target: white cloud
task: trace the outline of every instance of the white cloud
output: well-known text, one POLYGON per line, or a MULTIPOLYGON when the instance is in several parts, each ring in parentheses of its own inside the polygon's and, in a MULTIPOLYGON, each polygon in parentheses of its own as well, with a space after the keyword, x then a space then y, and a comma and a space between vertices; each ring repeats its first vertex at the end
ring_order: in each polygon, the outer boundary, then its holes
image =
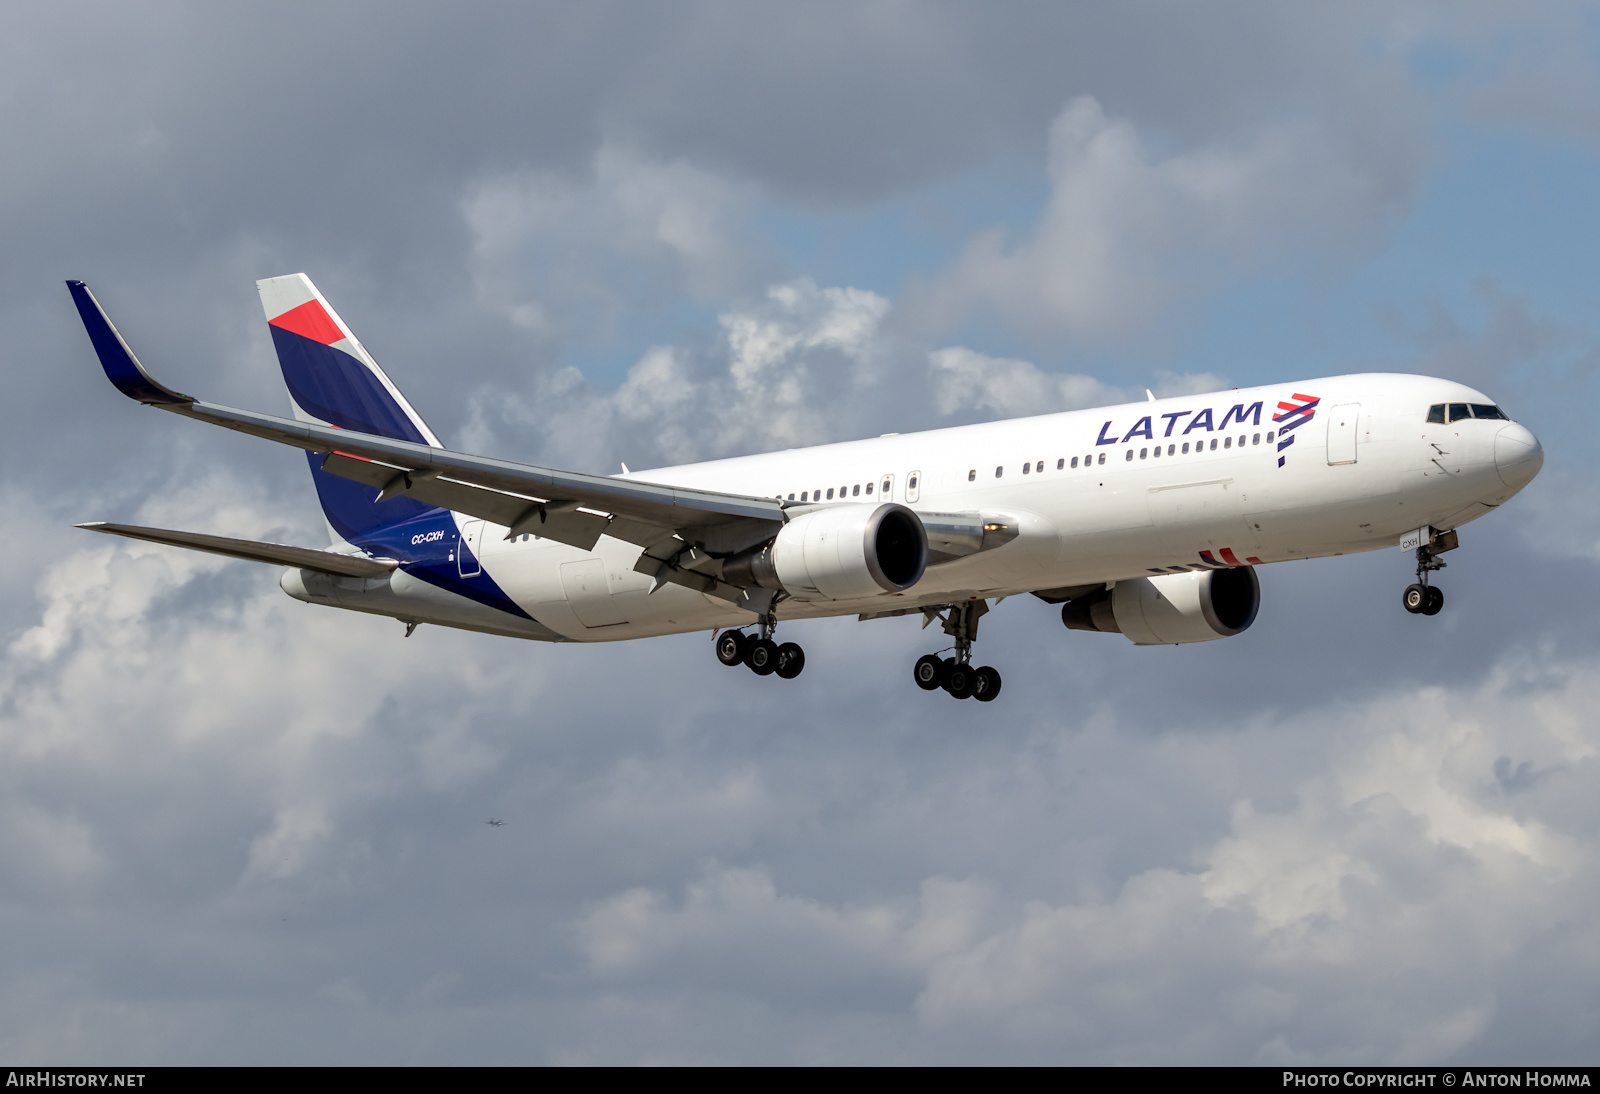
POLYGON ((1153 154, 1130 121, 1108 118, 1095 98, 1081 96, 1068 104, 1050 127, 1048 161, 1051 195, 1035 226, 1019 241, 997 228, 977 236, 955 262, 907 304, 920 326, 936 328, 986 308, 1029 331, 1098 339, 1119 335, 1155 318, 1178 294, 1208 287, 1238 271, 1284 255, 1308 241, 1339 250, 1368 237, 1405 193, 1402 187, 1342 147, 1333 136, 1302 124, 1273 125, 1239 146, 1214 145, 1163 156, 1153 154))
POLYGON ((664 345, 649 349, 613 393, 592 390, 575 369, 562 369, 544 378, 529 396, 487 391, 474 400, 468 443, 486 451, 505 449, 500 435, 532 432, 541 436, 547 453, 580 466, 603 466, 610 453, 620 453, 634 468, 812 444, 848 436, 851 423, 863 420, 884 377, 881 362, 886 350, 879 332, 890 302, 868 290, 821 286, 804 279, 772 286, 757 304, 725 310, 718 318, 721 336, 702 353, 664 345))
MULTIPOLYGON (((1143 399, 1145 391, 1119 388, 1082 374, 1046 373, 1028 361, 991 357, 963 347, 946 347, 928 355, 928 374, 937 410, 944 416, 971 409, 985 410, 1000 418, 1057 412, 1143 399)), ((1216 391, 1227 386, 1223 379, 1209 374, 1176 375, 1161 372, 1153 389, 1161 397, 1216 391)))
MULTIPOLYGON (((1504 1014, 1508 984, 1549 936, 1582 927, 1600 890, 1599 817, 1586 789, 1596 769, 1600 732, 1586 714, 1600 698, 1600 662, 1513 658, 1471 692, 1424 688, 1366 698, 1310 716, 1304 732, 1341 737, 1326 768, 1307 773, 1283 808, 1235 801, 1227 833, 1201 852, 1194 867, 1174 863, 1135 872, 1110 897, 1056 903, 1026 896, 1028 882, 929 877, 913 896, 836 904, 782 890, 770 870, 712 865, 675 900, 655 889, 633 888, 593 905, 577 922, 575 940, 593 975, 602 981, 695 985, 770 999, 795 991, 845 990, 865 975, 888 982, 921 981, 914 1010, 931 1035, 943 1031, 970 1041, 979 1029, 1019 1046, 1050 1046, 1074 1059, 1322 1064, 1358 1058, 1390 1063, 1429 1063, 1468 1052, 1504 1014), (1506 755, 1553 774, 1547 782, 1507 783, 1506 755)), ((1585 978, 1600 974, 1600 952, 1575 939, 1546 971, 1585 978)), ((1277 723, 1236 735, 1226 748, 1245 754, 1289 727, 1277 723)))

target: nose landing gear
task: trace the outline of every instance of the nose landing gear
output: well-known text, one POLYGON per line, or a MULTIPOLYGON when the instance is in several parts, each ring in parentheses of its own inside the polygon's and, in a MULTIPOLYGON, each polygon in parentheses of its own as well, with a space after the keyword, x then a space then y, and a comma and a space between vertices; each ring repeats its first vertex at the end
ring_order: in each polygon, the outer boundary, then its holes
POLYGON ((1458 547, 1458 535, 1454 530, 1432 536, 1430 540, 1419 545, 1416 550, 1417 568, 1417 582, 1408 586, 1403 594, 1403 606, 1408 613, 1432 616, 1441 612, 1444 602, 1443 591, 1429 583, 1429 576, 1432 572, 1446 568, 1447 564, 1436 556, 1458 547))
POLYGON ((722 664, 731 667, 743 664, 758 676, 776 675, 782 679, 794 679, 804 670, 805 656, 803 648, 794 642, 776 643, 771 639, 776 624, 769 616, 761 620, 759 637, 754 638, 737 629, 721 632, 715 640, 715 654, 722 664))
POLYGON ((918 659, 914 666, 914 680, 919 688, 929 691, 943 689, 955 699, 974 698, 981 702, 994 701, 1001 689, 1001 677, 998 671, 988 666, 974 668, 971 664, 971 648, 976 634, 978 619, 988 611, 986 601, 972 600, 956 605, 950 605, 942 615, 931 609, 928 619, 941 618, 945 632, 955 639, 954 658, 942 658, 937 654, 928 654, 918 659))

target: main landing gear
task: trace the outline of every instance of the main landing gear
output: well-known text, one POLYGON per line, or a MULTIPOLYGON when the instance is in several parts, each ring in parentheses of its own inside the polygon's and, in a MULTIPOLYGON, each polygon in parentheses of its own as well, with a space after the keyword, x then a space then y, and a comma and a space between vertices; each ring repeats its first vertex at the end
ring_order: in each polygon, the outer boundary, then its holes
POLYGON ((737 629, 722 632, 716 637, 715 648, 718 661, 730 667, 744 664, 758 676, 776 675, 783 679, 793 679, 803 671, 806 657, 802 648, 794 642, 776 643, 771 639, 776 623, 768 617, 761 620, 759 637, 754 638, 737 629))
POLYGON ((1408 586, 1403 593, 1403 606, 1408 613, 1434 616, 1442 610, 1444 599, 1443 591, 1429 583, 1429 573, 1446 568, 1447 564, 1436 556, 1458 547, 1457 533, 1453 530, 1435 536, 1428 542, 1422 544, 1416 549, 1417 567, 1417 582, 1408 586))
POLYGON ((979 618, 989 610, 984 600, 971 600, 957 605, 950 605, 945 613, 936 617, 942 620, 944 631, 955 639, 955 657, 942 658, 937 654, 929 654, 919 658, 914 667, 914 680, 919 687, 928 691, 943 689, 955 699, 973 698, 983 702, 993 701, 1001 691, 1002 680, 997 670, 988 666, 974 668, 971 664, 971 649, 976 633, 979 618))

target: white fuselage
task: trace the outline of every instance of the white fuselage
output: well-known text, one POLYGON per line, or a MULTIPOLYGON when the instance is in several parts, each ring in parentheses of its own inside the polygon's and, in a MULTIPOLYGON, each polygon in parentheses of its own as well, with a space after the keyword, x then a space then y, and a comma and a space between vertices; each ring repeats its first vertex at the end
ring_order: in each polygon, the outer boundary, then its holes
MULTIPOLYGON (((778 618, 862 614, 1123 580, 1209 566, 1267 563, 1395 547, 1403 534, 1421 527, 1454 529, 1504 502, 1531 479, 1543 457, 1532 433, 1510 421, 1472 419, 1429 424, 1429 405, 1493 401, 1455 382, 1411 375, 1362 374, 1250 388, 856 441, 631 473, 636 480, 783 499, 796 507, 896 502, 923 513, 977 512, 1020 533, 1002 546, 932 566, 911 590, 846 601, 780 600, 778 618), (1288 413, 1312 400, 1309 413, 1288 413)), ((754 616, 721 599, 669 583, 652 592, 652 579, 634 569, 640 547, 603 536, 590 552, 531 535, 504 540, 505 530, 457 515, 457 525, 496 584, 550 634, 539 635, 494 609, 463 601, 400 574, 378 597, 339 597, 341 606, 504 633, 597 642, 749 624, 754 616)))

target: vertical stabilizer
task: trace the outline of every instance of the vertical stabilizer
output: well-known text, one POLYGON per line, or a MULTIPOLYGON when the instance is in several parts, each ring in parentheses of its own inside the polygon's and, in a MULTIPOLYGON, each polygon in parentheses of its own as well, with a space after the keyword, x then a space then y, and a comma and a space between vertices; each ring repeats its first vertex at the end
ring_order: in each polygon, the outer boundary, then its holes
MULTIPOLYGON (((439 440, 304 273, 259 280, 258 288, 296 419, 441 448, 439 440)), ((318 494, 335 541, 353 542, 375 528, 419 516, 433 508, 403 497, 378 503, 371 488, 321 470, 322 455, 308 454, 318 494)))

